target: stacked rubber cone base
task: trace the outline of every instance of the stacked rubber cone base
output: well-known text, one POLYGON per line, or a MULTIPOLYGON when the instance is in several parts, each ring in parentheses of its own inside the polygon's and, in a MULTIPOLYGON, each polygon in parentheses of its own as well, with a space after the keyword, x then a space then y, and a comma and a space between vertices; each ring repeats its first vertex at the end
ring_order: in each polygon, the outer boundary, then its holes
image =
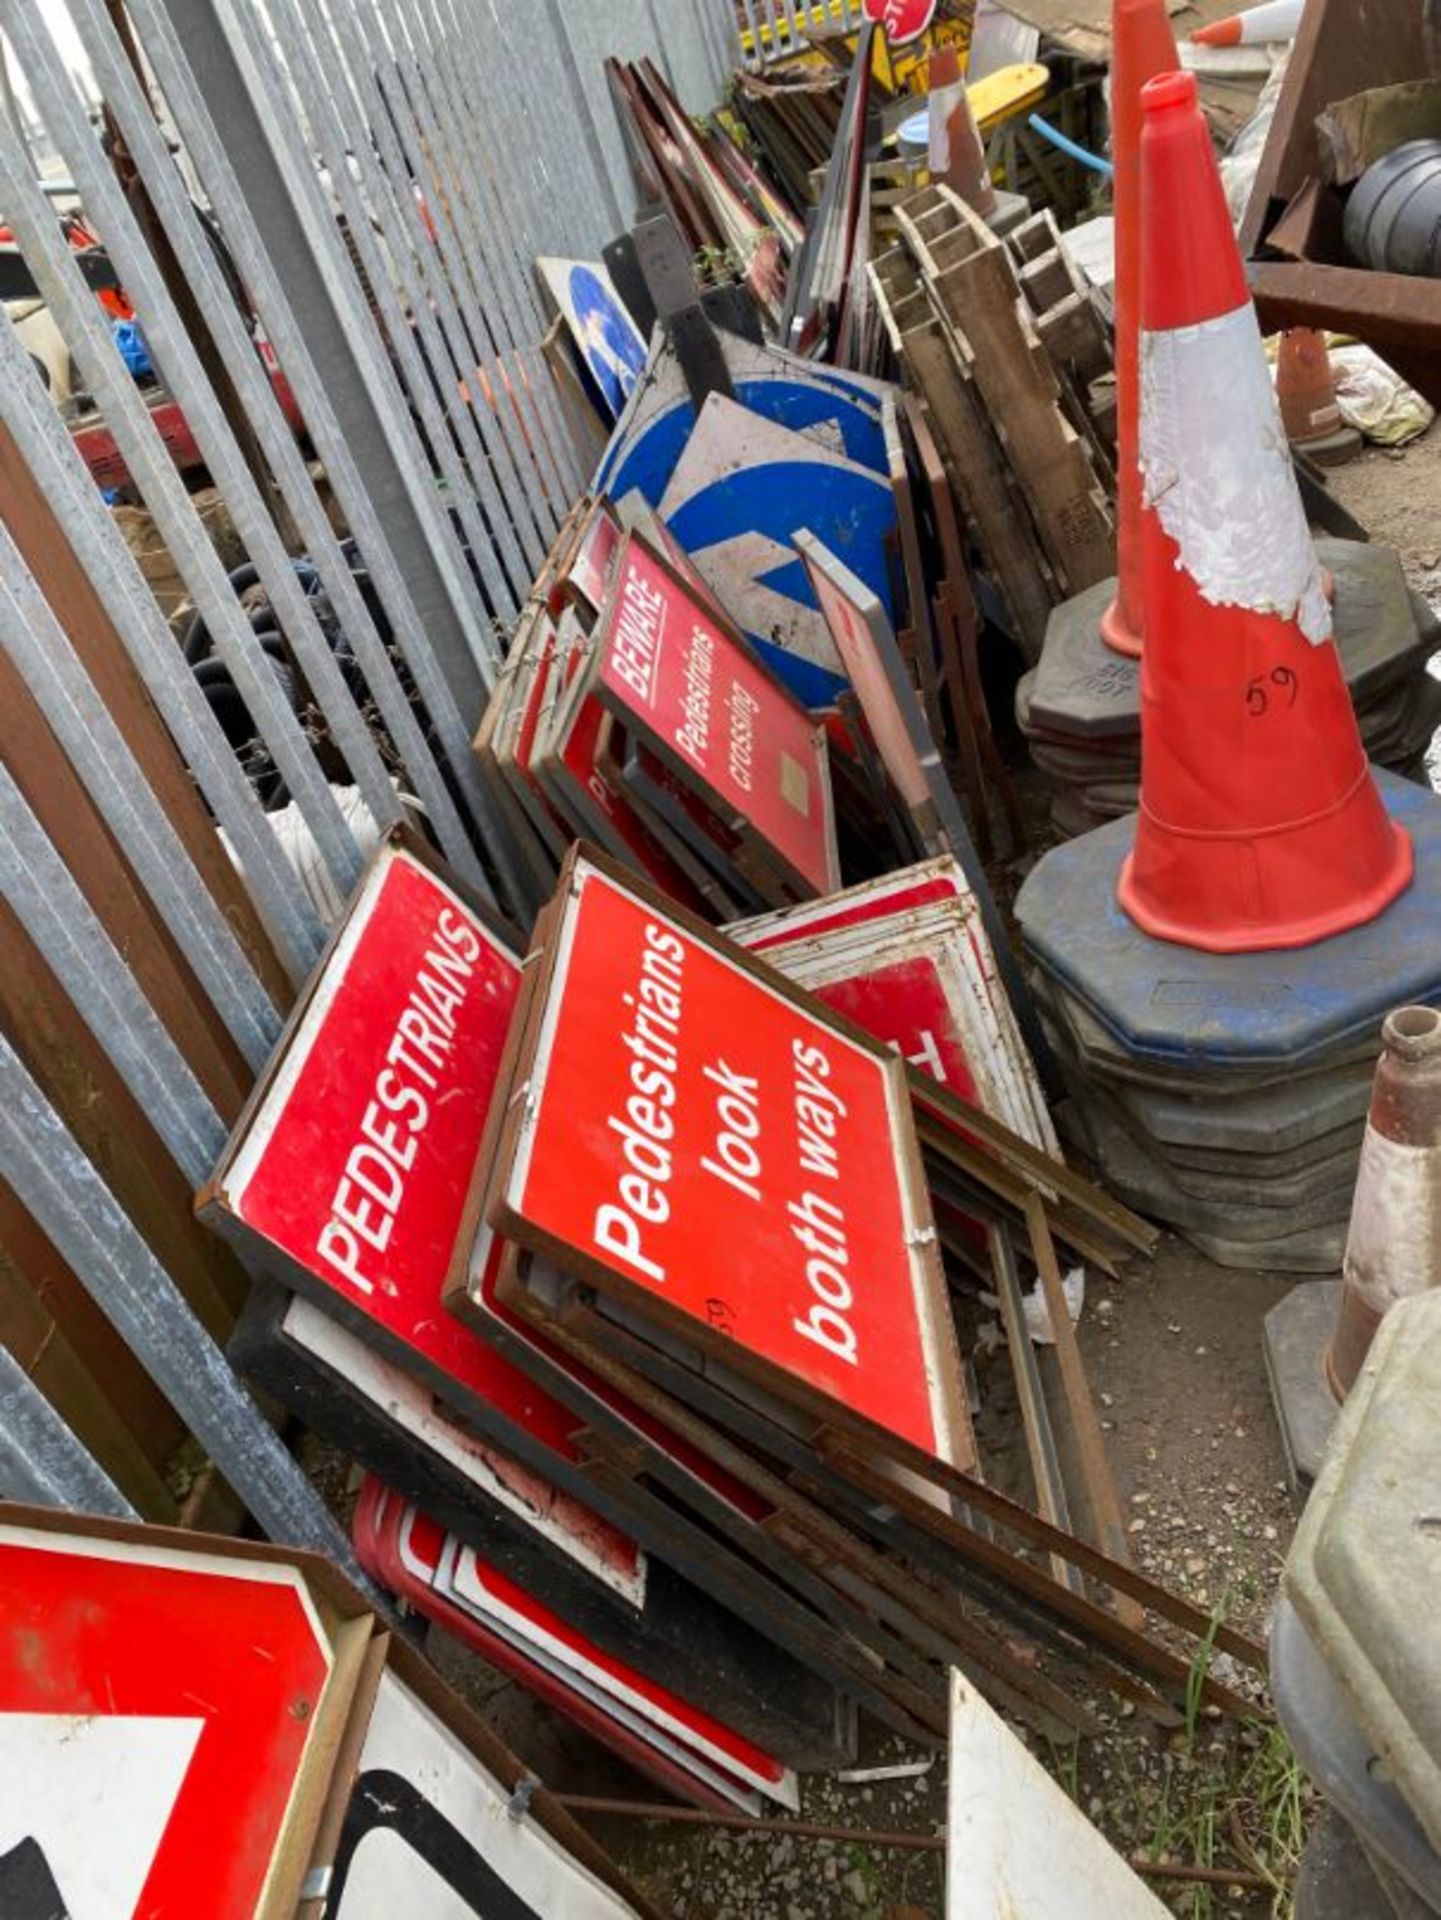
MULTIPOLYGON (((1018 687, 1016 711, 1036 765, 1054 783, 1053 818, 1058 831, 1069 837, 1136 811, 1140 776, 1140 662, 1116 653, 1100 639, 1100 620, 1115 590, 1109 580, 1059 607, 1051 617, 1041 660, 1018 687)), ((1427 674, 1427 661, 1441 645, 1441 624, 1422 597, 1409 591, 1399 558, 1391 548, 1326 538, 1317 542, 1318 557, 1335 581, 1334 612, 1336 638, 1369 760, 1424 785, 1426 748, 1441 722, 1441 682, 1427 674)))
POLYGON ((1140 932, 1115 900, 1119 871, 1135 837, 1134 817, 1112 823, 1050 851, 1028 878, 1016 905, 1034 986, 1070 1095, 1060 1117, 1076 1143, 1093 1157, 1111 1188, 1136 1209, 1182 1234, 1219 1265, 1241 1268, 1334 1273, 1341 1263, 1382 1022, 1393 1006, 1441 1003, 1441 803, 1426 789, 1377 769, 1376 781, 1392 820, 1413 836, 1415 881, 1385 912, 1365 926, 1297 950, 1217 955, 1156 940, 1140 932))

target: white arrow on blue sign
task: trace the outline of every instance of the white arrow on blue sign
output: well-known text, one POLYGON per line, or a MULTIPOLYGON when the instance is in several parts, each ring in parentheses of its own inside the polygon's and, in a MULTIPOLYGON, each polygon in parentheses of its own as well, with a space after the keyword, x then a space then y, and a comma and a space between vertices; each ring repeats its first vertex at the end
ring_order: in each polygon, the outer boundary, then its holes
POLYGON ((847 683, 830 633, 791 537, 799 528, 826 528, 822 538, 891 610, 887 543, 896 526, 895 502, 888 479, 813 436, 792 431, 717 394, 710 395, 683 450, 659 506, 660 514, 722 603, 773 670, 809 708, 828 706, 847 683))

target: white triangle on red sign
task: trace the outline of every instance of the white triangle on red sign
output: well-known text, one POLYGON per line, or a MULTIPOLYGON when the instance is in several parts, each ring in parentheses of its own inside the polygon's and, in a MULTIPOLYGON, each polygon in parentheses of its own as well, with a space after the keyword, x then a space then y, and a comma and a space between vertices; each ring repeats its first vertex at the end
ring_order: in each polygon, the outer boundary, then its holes
POLYGON ((0 1741, 8 1755, 24 1754, 24 1765, 5 1781, 0 1796, 0 1857, 30 1838, 41 1848, 70 1920, 132 1920, 206 1722, 200 1717, 127 1715, 105 1716, 19 1713, 0 1715, 0 1741))

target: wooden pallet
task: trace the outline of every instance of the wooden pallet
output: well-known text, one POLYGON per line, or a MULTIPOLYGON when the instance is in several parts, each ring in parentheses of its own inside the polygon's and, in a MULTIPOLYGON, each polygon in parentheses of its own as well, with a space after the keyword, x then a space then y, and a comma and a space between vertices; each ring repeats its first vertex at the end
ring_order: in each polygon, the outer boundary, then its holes
POLYGON ((1011 254, 962 200, 945 188, 932 188, 897 213, 905 243, 917 263, 930 305, 969 373, 1028 506, 1039 542, 1066 598, 1114 573, 1114 522, 1089 447, 1066 416, 1054 366, 1031 321, 1011 254))

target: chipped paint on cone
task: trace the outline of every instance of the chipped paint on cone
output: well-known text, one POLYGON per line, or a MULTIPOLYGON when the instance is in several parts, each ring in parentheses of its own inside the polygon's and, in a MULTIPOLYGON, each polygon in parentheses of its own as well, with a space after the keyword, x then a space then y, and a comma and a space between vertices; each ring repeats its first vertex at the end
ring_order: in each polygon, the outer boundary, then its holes
POLYGON ((965 98, 965 82, 958 77, 952 84, 933 90, 929 97, 929 139, 928 166, 932 174, 944 176, 949 172, 951 164, 950 121, 954 111, 963 105, 965 98))
POLYGON ((1358 1180, 1343 1269, 1345 1281, 1361 1302, 1380 1316, 1401 1299, 1423 1290, 1441 1274, 1441 1151, 1434 1147, 1391 1140, 1368 1125, 1359 1164, 1358 1180))
POLYGON ((1441 1012, 1426 1006, 1396 1009, 1386 1021, 1362 1150, 1343 1266, 1344 1291, 1335 1331, 1325 1359, 1325 1376, 1339 1400, 1349 1392, 1384 1316, 1399 1302, 1441 1282, 1441 1012))
POLYGON ((1292 470, 1290 451, 1265 360, 1254 310, 1250 303, 1214 320, 1141 335, 1140 459, 1146 507, 1153 508, 1179 551, 1176 565, 1189 574, 1205 601, 1294 621, 1313 646, 1332 638, 1331 610, 1292 470))

